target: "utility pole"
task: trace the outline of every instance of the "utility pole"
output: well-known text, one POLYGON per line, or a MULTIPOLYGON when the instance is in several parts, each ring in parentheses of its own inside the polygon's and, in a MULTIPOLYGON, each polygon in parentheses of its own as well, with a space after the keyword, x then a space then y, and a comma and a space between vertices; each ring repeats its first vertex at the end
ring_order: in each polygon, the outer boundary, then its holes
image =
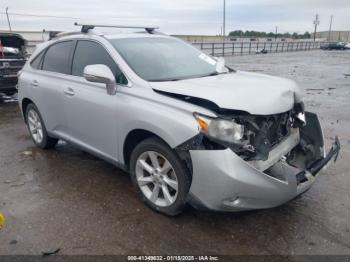
POLYGON ((316 40, 317 27, 320 23, 319 18, 319 16, 320 15, 316 14, 314 22, 313 22, 315 26, 314 35, 314 43, 316 40))
POLYGON ((330 24, 328 37, 328 41, 331 41, 331 31, 332 27, 333 15, 331 15, 330 20, 330 24))
POLYGON ((277 36, 278 26, 276 26, 275 29, 275 43, 277 40, 277 36))
POLYGON ((226 31, 226 0, 223 0, 223 42, 225 41, 226 31))
POLYGON ((11 26, 8 14, 8 7, 6 7, 6 14, 9 28, 10 32, 12 32, 11 26))

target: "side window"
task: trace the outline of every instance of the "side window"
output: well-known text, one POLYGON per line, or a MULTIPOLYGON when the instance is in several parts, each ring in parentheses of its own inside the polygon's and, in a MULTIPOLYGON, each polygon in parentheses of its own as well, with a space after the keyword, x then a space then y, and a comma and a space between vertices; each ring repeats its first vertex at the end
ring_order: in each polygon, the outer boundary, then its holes
POLYGON ((126 78, 114 61, 105 49, 99 44, 95 42, 91 41, 87 41, 81 40, 77 44, 73 60, 72 69, 72 75, 79 76, 83 77, 83 73, 84 69, 87 65, 98 64, 103 64, 109 67, 113 73, 115 77, 118 84, 126 85, 128 82, 126 78))
POLYGON ((44 57, 42 69, 48 71, 56 72, 66 74, 70 74, 70 56, 73 45, 73 41, 66 41, 64 42, 60 42, 49 47, 44 57))
POLYGON ((39 52, 39 55, 36 56, 31 63, 31 66, 36 69, 41 69, 42 63, 42 59, 45 52, 43 50, 40 54, 39 52))

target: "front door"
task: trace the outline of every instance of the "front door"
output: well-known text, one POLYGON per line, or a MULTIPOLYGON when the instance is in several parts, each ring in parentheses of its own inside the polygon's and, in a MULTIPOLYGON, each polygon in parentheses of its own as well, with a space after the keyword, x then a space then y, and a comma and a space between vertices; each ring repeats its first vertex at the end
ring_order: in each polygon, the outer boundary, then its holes
POLYGON ((69 137, 75 142, 110 159, 117 160, 117 126, 116 111, 118 100, 118 95, 108 95, 104 84, 88 82, 83 76, 84 69, 87 65, 96 64, 104 64, 109 67, 118 80, 121 73, 116 64, 104 47, 96 42, 88 40, 78 40, 72 62, 72 74, 70 83, 64 87, 65 107, 69 130, 69 137))

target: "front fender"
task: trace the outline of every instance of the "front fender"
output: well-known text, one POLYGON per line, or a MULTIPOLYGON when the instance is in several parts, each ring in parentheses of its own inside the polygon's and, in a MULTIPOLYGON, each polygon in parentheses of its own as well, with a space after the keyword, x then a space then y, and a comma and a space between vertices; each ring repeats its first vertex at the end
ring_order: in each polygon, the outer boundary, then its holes
POLYGON ((198 134, 199 132, 197 124, 191 112, 180 111, 173 108, 169 108, 160 105, 154 106, 147 106, 143 103, 144 107, 140 108, 131 107, 133 112, 128 113, 132 116, 122 125, 120 125, 118 147, 118 158, 124 163, 123 145, 129 133, 137 129, 145 130, 156 135, 166 142, 171 148, 174 148, 182 143, 198 134))

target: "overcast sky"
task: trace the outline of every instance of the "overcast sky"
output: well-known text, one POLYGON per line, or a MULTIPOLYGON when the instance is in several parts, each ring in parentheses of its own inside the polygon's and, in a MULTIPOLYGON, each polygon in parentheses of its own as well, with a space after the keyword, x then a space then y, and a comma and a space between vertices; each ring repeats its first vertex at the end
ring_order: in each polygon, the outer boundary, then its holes
MULTIPOLYGON (((164 33, 175 34, 207 34, 214 35, 220 33, 222 22, 222 12, 223 0, 97 0, 0 0, 0 29, 8 29, 6 17, 4 13, 7 6, 9 7, 10 19, 13 30, 73 30, 72 24, 76 21, 115 24, 136 24, 159 25, 164 33), (14 13, 21 14, 45 15, 58 17, 51 17, 19 16, 14 13)), ((246 30, 273 31, 277 25, 279 32, 298 32, 313 31, 313 22, 316 12, 320 17, 320 22, 319 30, 328 30, 329 26, 330 16, 334 15, 333 30, 350 30, 350 0, 226 0, 227 6, 227 32, 240 29, 246 30)))

